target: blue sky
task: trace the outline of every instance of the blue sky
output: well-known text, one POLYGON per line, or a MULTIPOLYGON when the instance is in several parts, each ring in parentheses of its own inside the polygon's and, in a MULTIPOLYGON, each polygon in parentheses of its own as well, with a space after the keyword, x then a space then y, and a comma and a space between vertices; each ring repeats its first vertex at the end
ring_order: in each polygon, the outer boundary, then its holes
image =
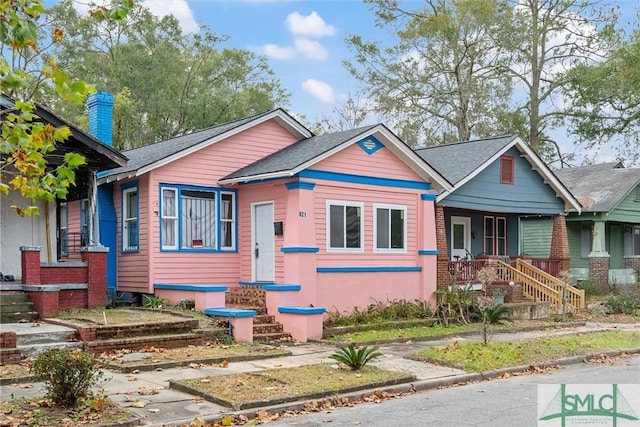
POLYGON ((350 55, 344 41, 350 33, 371 35, 374 31, 383 35, 382 30, 374 28, 374 14, 360 0, 274 1, 262 0, 244 1, 240 0, 226 1, 204 0, 147 0, 142 3, 158 15, 170 10, 181 22, 184 30, 195 30, 197 23, 207 24, 216 34, 230 36, 229 40, 223 46, 247 49, 268 57, 270 65, 284 86, 291 94, 291 104, 287 108, 291 113, 305 115, 309 121, 313 121, 323 113, 330 114, 335 106, 343 103, 350 93, 354 94, 358 85, 341 64, 350 55))

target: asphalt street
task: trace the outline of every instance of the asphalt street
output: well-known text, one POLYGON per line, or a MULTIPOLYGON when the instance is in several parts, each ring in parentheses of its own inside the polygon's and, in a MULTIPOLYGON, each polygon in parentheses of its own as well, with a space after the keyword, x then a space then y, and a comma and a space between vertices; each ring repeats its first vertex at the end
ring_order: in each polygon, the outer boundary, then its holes
MULTIPOLYGON (((543 374, 518 376, 443 389, 430 390, 378 403, 367 403, 345 408, 338 408, 329 412, 320 412, 283 419, 268 423, 269 426, 333 426, 399 426, 408 427, 417 426, 460 427, 472 426, 513 427, 538 426, 537 389, 538 384, 635 384, 634 393, 625 393, 625 399, 636 409, 636 413, 640 418, 640 356, 626 358, 617 358, 608 364, 586 363, 569 366, 543 374)), ((640 425, 640 421, 633 422, 618 419, 618 427, 640 425)), ((548 424, 561 426, 559 422, 548 424)))

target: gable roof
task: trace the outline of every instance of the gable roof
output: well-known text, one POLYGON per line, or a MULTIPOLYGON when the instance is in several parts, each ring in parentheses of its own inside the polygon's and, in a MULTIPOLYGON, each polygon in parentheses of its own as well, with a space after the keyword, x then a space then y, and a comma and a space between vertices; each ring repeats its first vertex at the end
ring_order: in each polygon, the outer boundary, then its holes
POLYGON ((414 151, 385 126, 381 124, 377 124, 344 131, 310 137, 297 142, 226 176, 219 183, 228 184, 275 178, 282 178, 291 177, 338 152, 370 136, 374 136, 382 142, 384 146, 412 169, 416 173, 435 187, 441 189, 451 189, 451 184, 427 163, 422 160, 414 151))
POLYGON ((251 116, 190 133, 141 147, 125 151, 124 154, 130 159, 126 166, 110 170, 99 175, 99 182, 108 182, 130 177, 138 176, 169 163, 249 128, 273 119, 282 125, 299 138, 313 136, 312 132, 306 128, 283 110, 279 108, 251 116))
POLYGON ((564 183, 583 205, 583 210, 587 212, 608 212, 613 210, 634 188, 640 184, 640 169, 634 168, 625 169, 619 162, 613 162, 601 164, 566 168, 555 171, 559 179, 564 183))
POLYGON ((526 142, 516 135, 505 135, 489 138, 479 139, 418 149, 415 151, 455 186, 452 190, 441 192, 435 200, 439 202, 471 180, 513 147, 517 148, 523 157, 527 159, 531 166, 555 192, 557 196, 565 201, 565 209, 580 212, 581 208, 580 204, 574 196, 531 148, 526 142))

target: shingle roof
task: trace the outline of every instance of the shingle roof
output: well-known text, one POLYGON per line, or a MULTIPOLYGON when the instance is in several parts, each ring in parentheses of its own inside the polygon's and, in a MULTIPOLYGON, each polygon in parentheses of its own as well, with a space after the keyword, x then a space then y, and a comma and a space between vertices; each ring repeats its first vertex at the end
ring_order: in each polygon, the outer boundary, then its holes
POLYGON ((554 171, 556 175, 581 203, 585 212, 608 212, 614 209, 640 182, 640 169, 622 168, 619 163, 614 162, 594 165, 566 168, 554 171))
POLYGON ((100 178, 132 172, 159 161, 225 133, 262 117, 281 110, 277 109, 268 111, 251 116, 190 133, 166 140, 129 150, 123 152, 129 160, 126 166, 110 170, 100 174, 100 178))
POLYGON ((222 181, 226 180, 257 176, 272 173, 289 171, 314 159, 346 142, 351 140, 377 126, 378 125, 372 125, 334 133, 315 136, 301 140, 270 155, 236 171, 224 177, 222 181))
POLYGON ((434 168, 450 182, 454 185, 475 171, 493 156, 518 137, 514 135, 505 135, 496 137, 467 141, 424 148, 415 150, 417 154, 434 168))

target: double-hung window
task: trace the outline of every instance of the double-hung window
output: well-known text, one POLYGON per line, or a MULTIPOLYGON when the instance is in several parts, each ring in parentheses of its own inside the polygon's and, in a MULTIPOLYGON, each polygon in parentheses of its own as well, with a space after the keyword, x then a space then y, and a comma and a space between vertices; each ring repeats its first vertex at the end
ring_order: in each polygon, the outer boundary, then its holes
POLYGON ((60 256, 65 257, 69 255, 68 228, 68 207, 66 202, 62 202, 59 204, 58 215, 58 219, 59 223, 58 228, 58 236, 60 248, 60 256))
POLYGON ((406 251, 406 206, 380 205, 374 205, 374 221, 375 245, 374 250, 383 252, 386 251, 406 251))
POLYGON ((364 247, 363 243, 364 227, 363 215, 364 207, 362 203, 354 202, 327 201, 327 228, 328 232, 327 241, 328 251, 351 251, 362 252, 364 247))
POLYGON ((204 251, 235 250, 236 244, 236 192, 224 191, 214 188, 161 185, 161 242, 162 250, 199 250, 204 251))
POLYGON ((139 195, 137 182, 122 189, 122 252, 137 252, 139 249, 139 195))

